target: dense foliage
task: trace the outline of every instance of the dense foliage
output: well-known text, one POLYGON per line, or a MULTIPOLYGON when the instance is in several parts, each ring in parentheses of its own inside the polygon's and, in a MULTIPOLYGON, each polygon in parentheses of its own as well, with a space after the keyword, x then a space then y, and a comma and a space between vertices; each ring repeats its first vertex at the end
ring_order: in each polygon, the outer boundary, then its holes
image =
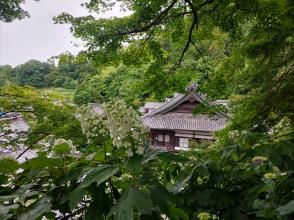
MULTIPOLYGON (((29 17, 29 13, 22 8, 21 4, 25 3, 25 0, 1 0, 0 3, 0 21, 3 22, 11 22, 16 19, 22 19, 26 17, 29 17)), ((35 0, 37 1, 39 0, 35 0)))
MULTIPOLYGON (((294 214, 293 185, 294 136, 293 123, 294 84, 293 63, 293 1, 233 0, 164 0, 156 1, 134 0, 121 1, 101 0, 91 0, 84 6, 95 12, 106 11, 118 4, 124 9, 131 11, 131 15, 120 18, 98 19, 91 16, 77 18, 65 13, 55 19, 57 23, 71 23, 73 34, 88 42, 87 60, 95 70, 75 75, 70 66, 65 66, 45 75, 55 78, 68 76, 77 83, 74 99, 76 103, 104 102, 104 111, 98 114, 86 105, 78 107, 61 97, 52 97, 30 88, 4 87, 0 90, 1 112, 26 110, 23 114, 30 120, 32 128, 25 143, 32 148, 38 148, 38 156, 21 164, 10 158, 0 158, 0 216, 4 219, 41 219, 43 215, 48 219, 169 219, 173 220, 188 219, 292 219, 294 214), (153 151, 148 145, 148 136, 139 117, 129 104, 137 105, 146 100, 158 100, 175 92, 182 92, 191 80, 199 82, 203 91, 211 98, 230 98, 231 104, 228 114, 231 119, 226 128, 217 134, 217 141, 196 146, 189 152, 173 153, 153 151)), ((1 69, 5 73, 15 71, 7 66, 1 69)), ((32 76, 24 71, 22 76, 32 76)), ((0 74, 1 80, 7 74, 0 74)))
POLYGON ((61 87, 61 88, 74 89, 78 83, 80 83, 87 76, 92 74, 96 72, 94 67, 88 62, 85 56, 81 54, 76 57, 70 54, 62 54, 55 57, 50 58, 48 62, 42 62, 34 60, 31 60, 23 64, 17 66, 13 68, 8 65, 0 66, 1 85, 13 84, 21 86, 29 86, 38 88, 61 87))

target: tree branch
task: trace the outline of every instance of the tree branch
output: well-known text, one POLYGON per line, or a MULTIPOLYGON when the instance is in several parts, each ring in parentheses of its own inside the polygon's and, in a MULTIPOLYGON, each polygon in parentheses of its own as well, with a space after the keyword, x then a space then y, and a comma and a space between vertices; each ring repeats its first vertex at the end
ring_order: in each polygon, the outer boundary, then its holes
POLYGON ((0 115, 1 116, 11 113, 15 113, 28 112, 33 112, 33 110, 9 110, 11 111, 2 112, 0 115))
POLYGON ((268 95, 267 94, 267 98, 265 98, 265 102, 257 109, 257 115, 253 118, 257 118, 261 115, 262 115, 271 107, 270 102, 282 86, 284 81, 291 77, 294 69, 294 64, 293 64, 288 68, 290 69, 285 70, 283 74, 274 82, 276 86, 271 88, 268 95))
POLYGON ((197 46, 195 42, 192 40, 191 41, 191 42, 194 46, 196 50, 201 57, 201 58, 205 65, 206 72, 206 76, 208 79, 208 66, 206 60, 205 60, 201 51, 197 46))
POLYGON ((131 30, 127 31, 118 32, 111 34, 100 36, 100 38, 107 38, 115 36, 120 36, 140 33, 148 31, 152 26, 155 26, 159 24, 161 20, 165 18, 169 11, 171 10, 178 0, 173 0, 169 6, 165 9, 152 21, 148 24, 144 26, 141 28, 135 28, 131 30))
POLYGON ((174 68, 176 68, 180 66, 185 54, 187 51, 192 40, 193 31, 196 25, 198 29, 198 17, 196 9, 193 4, 190 0, 185 0, 185 1, 189 6, 192 11, 193 17, 193 19, 189 30, 188 39, 184 48, 178 62, 175 66, 174 68))
POLYGON ((47 134, 45 135, 43 135, 39 138, 32 144, 30 145, 15 158, 18 159, 23 155, 29 150, 38 142, 45 138, 45 137, 49 135, 47 134))

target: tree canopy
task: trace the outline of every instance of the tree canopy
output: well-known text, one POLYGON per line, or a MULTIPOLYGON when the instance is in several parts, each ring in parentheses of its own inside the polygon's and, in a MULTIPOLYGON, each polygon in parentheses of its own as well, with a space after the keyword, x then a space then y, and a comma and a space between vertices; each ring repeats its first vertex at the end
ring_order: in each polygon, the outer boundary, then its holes
MULTIPOLYGON (((24 17, 29 17, 29 13, 22 8, 21 4, 25 4, 25 0, 1 0, 0 3, 0 21, 5 22, 11 22, 16 19, 20 19, 19 20, 26 18, 24 17)), ((39 0, 34 0, 37 1, 39 0)))

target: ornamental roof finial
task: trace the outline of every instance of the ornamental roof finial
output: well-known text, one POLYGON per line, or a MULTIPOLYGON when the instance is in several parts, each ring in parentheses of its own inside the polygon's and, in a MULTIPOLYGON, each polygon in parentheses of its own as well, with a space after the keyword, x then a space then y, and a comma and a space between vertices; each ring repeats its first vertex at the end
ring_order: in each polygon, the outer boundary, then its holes
POLYGON ((198 88, 198 84, 194 82, 193 81, 189 87, 188 86, 186 90, 188 93, 192 91, 195 92, 196 92, 198 88))

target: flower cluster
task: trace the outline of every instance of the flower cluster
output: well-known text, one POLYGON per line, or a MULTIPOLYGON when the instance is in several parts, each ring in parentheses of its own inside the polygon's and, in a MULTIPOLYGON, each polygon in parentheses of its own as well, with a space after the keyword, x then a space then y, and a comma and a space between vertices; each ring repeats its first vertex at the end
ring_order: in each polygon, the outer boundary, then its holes
POLYGON ((211 219, 211 215, 209 213, 205 212, 202 212, 197 215, 197 216, 199 220, 207 220, 211 219))
POLYGON ((125 148, 128 156, 130 157, 134 155, 134 153, 141 155, 144 153, 144 135, 146 134, 147 130, 143 125, 142 121, 138 114, 130 107, 129 108, 123 100, 118 100, 116 101, 112 101, 104 105, 105 113, 107 117, 107 124, 110 132, 110 136, 111 136, 113 140, 113 144, 118 148, 125 148))
POLYGON ((71 140, 67 140, 60 138, 61 139, 56 139, 54 142, 53 152, 57 155, 67 155, 73 153, 75 153, 76 150, 71 140))
POLYGON ((268 161, 268 158, 261 156, 256 156, 252 159, 252 163, 257 166, 262 164, 268 161))
POLYGON ((276 137, 277 137, 276 140, 280 140, 286 137, 287 137, 287 135, 292 133, 293 131, 293 127, 289 118, 285 117, 281 119, 280 122, 275 125, 272 130, 272 135, 276 137))
POLYGON ((94 110, 87 106, 83 106, 79 108, 77 112, 79 121, 80 121, 83 133, 84 133, 87 138, 89 144, 91 144, 99 142, 103 139, 107 138, 109 135, 109 131, 107 127, 107 120, 106 115, 102 112, 99 114, 95 112, 94 111, 94 110))

